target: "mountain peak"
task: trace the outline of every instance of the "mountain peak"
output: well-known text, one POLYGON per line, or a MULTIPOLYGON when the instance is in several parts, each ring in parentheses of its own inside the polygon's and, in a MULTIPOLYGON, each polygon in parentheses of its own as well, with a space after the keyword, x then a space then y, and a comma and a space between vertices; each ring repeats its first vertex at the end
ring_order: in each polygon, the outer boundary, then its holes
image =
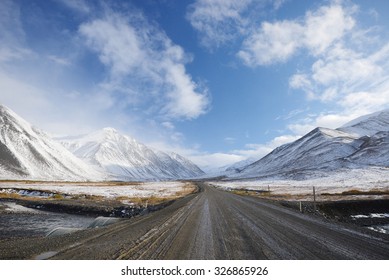
POLYGON ((381 131, 389 131, 389 109, 379 111, 368 115, 362 116, 351 121, 339 128, 337 130, 353 134, 359 136, 371 136, 381 131))
POLYGON ((132 138, 121 134, 114 128, 107 127, 102 129, 78 138, 72 138, 67 141, 62 142, 69 150, 84 161, 101 169, 109 175, 111 179, 120 180, 159 180, 172 179, 191 178, 204 174, 201 170, 188 160, 178 155, 172 157, 166 153, 157 151, 152 149, 132 138))
POLYGON ((111 127, 106 127, 102 129, 102 131, 108 133, 117 134, 118 132, 117 130, 111 127))

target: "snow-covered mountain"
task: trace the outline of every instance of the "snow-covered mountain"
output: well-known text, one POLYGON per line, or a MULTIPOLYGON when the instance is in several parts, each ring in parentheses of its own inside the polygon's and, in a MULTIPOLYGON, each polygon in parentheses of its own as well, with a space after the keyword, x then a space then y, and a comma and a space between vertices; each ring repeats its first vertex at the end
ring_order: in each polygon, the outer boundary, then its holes
POLYGON ((238 170, 230 177, 241 178, 280 177, 284 178, 301 179, 309 177, 321 176, 326 173, 333 171, 342 169, 367 168, 372 166, 389 167, 389 109, 359 118, 337 129, 317 128, 307 134, 294 142, 280 146, 261 159, 238 170))
POLYGON ((389 131, 382 131, 377 133, 370 137, 363 137, 364 142, 358 151, 354 153, 346 158, 349 161, 357 164, 375 166, 380 166, 389 167, 389 131))
POLYGON ((160 151, 156 151, 138 142, 134 139, 128 136, 122 135, 112 128, 104 128, 104 129, 85 135, 78 137, 62 138, 61 143, 71 151, 75 155, 86 162, 107 173, 111 179, 122 180, 148 180, 195 178, 205 173, 186 158, 173 153, 169 154, 160 151))
POLYGON ((5 179, 30 179, 53 180, 101 180, 103 175, 83 162, 71 153, 59 143, 50 138, 47 134, 33 127, 27 122, 5 106, 0 105, 0 178, 5 179))
POLYGON ((340 158, 346 157, 356 152, 363 143, 363 141, 352 135, 337 130, 322 128, 317 128, 312 131, 301 138, 291 143, 280 146, 258 161, 243 168, 240 174, 244 176, 254 177, 265 176, 277 176, 275 175, 294 173, 295 175, 300 174, 302 170, 307 170, 327 167, 334 167, 334 161, 340 158))
POLYGON ((347 123, 338 129, 338 130, 357 135, 361 137, 364 136, 371 136, 381 131, 389 131, 389 110, 384 110, 378 112, 360 117, 347 123))

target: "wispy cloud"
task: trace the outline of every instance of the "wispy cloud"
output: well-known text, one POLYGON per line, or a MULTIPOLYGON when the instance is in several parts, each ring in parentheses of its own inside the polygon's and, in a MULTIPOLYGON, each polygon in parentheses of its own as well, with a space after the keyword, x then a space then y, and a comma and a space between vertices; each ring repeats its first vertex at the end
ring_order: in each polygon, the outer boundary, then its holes
POLYGON ((201 43, 205 46, 211 49, 214 49, 233 39, 238 35, 245 31, 245 28, 247 23, 246 19, 242 15, 252 2, 252 0, 210 0, 212 1, 204 0, 198 0, 188 8, 187 18, 193 27, 200 33, 201 39, 201 43))
POLYGON ((280 9, 287 0, 200 0, 196 0, 193 4, 188 7, 188 11, 186 17, 194 29, 198 32, 201 44, 212 51, 226 44, 234 41, 246 36, 258 22, 265 8, 272 10, 280 9))
POLYGON ((67 7, 77 12, 86 14, 91 12, 92 8, 91 7, 85 0, 55 0, 61 3, 67 7))
POLYGON ((101 62, 109 69, 110 77, 105 82, 105 87, 116 90, 121 89, 122 93, 136 98, 137 102, 151 102, 152 113, 165 117, 174 119, 179 118, 189 119, 196 118, 207 111, 209 103, 207 88, 201 88, 186 71, 185 64, 191 61, 191 57, 187 55, 181 47, 173 43, 162 31, 148 23, 141 14, 133 14, 129 17, 116 12, 107 11, 104 17, 83 24, 79 27, 79 32, 86 42, 87 46, 97 53, 101 62))
POLYGON ((0 2, 0 62, 6 62, 11 61, 17 59, 21 59, 31 54, 31 50, 30 50, 24 46, 25 35, 23 27, 21 21, 21 14, 19 6, 11 0, 5 0, 0 2))
POLYGON ((67 66, 71 65, 71 61, 70 63, 69 59, 63 58, 64 57, 59 57, 55 55, 48 55, 48 59, 49 59, 54 62, 61 65, 66 66, 67 66))

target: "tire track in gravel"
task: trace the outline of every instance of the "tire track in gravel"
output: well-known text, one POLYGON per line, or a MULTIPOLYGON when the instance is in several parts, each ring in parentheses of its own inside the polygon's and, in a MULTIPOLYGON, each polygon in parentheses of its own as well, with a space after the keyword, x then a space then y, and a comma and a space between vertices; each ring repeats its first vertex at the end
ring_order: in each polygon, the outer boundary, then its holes
MULTIPOLYGON (((389 259, 389 236, 370 233, 355 226, 331 222, 317 216, 302 214, 297 211, 253 197, 241 196, 219 190, 202 183, 197 183, 202 191, 179 200, 164 209, 133 219, 124 221, 99 230, 84 231, 60 237, 35 240, 35 245, 29 244, 31 252, 40 252, 34 245, 45 249, 41 253, 52 251, 58 252, 51 259, 389 259)), ((7 255, 15 258, 24 252, 28 239, 25 244, 15 241, 7 242, 5 250, 14 250, 15 254, 7 255)))

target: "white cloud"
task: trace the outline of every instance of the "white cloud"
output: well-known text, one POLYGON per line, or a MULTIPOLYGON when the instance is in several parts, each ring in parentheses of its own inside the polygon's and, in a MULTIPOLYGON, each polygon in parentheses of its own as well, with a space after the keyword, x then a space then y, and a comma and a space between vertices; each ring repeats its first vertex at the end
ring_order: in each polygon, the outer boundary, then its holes
POLYGON ((350 121, 362 115, 366 114, 366 111, 358 111, 352 110, 350 111, 345 111, 341 113, 335 113, 331 112, 325 113, 321 113, 315 116, 311 116, 297 120, 290 124, 286 127, 295 135, 299 135, 303 136, 317 127, 321 127, 335 129, 340 127, 350 121))
POLYGON ((340 127, 351 120, 354 119, 360 115, 358 114, 353 114, 355 115, 349 114, 343 114, 345 115, 339 114, 322 114, 317 117, 315 121, 315 126, 318 127, 322 127, 335 129, 340 127))
POLYGON ((89 6, 85 0, 56 0, 61 3, 67 7, 75 11, 82 13, 88 13, 91 11, 91 7, 89 6))
POLYGON ((380 75, 382 70, 380 66, 376 64, 374 60, 368 57, 365 57, 361 54, 356 53, 349 49, 345 49, 340 47, 334 47, 334 49, 330 51, 328 55, 323 58, 316 61, 312 66, 312 77, 313 81, 322 85, 330 85, 339 83, 346 84, 354 83, 368 79, 370 80, 380 75))
POLYGON ((346 32, 350 31, 354 27, 355 23, 352 17, 353 9, 347 9, 336 2, 328 6, 322 6, 316 12, 308 11, 303 19, 277 21, 272 23, 268 22, 263 22, 260 28, 254 31, 247 37, 243 43, 242 48, 237 54, 243 61, 246 65, 253 67, 287 61, 292 56, 302 49, 307 49, 312 55, 316 56, 321 54, 327 50, 327 48, 342 38, 346 32))
POLYGON ((311 51, 315 55, 320 55, 330 46, 335 42, 340 39, 355 26, 355 21, 352 16, 356 9, 353 6, 349 7, 343 6, 339 3, 335 2, 329 6, 321 6, 318 10, 313 12, 309 11, 306 15, 304 26, 303 43, 307 49, 311 51))
POLYGON ((187 19, 195 30, 199 33, 201 44, 211 50, 213 50, 236 40, 239 40, 241 36, 246 36, 250 31, 258 22, 263 15, 265 10, 270 11, 274 11, 280 9, 287 0, 196 0, 193 4, 188 7, 187 19))
POLYGON ((351 111, 361 112, 361 115, 370 113, 384 109, 388 108, 389 92, 389 83, 386 83, 385 88, 379 89, 377 87, 377 91, 361 92, 355 92, 348 94, 343 98, 339 102, 340 105, 347 108, 351 111))
POLYGON ((211 49, 216 48, 235 38, 240 33, 244 32, 246 21, 242 15, 242 14, 248 7, 253 0, 198 0, 189 7, 187 17, 193 27, 202 35, 201 40, 202 44, 211 49))
POLYGON ((208 93, 206 89, 201 89, 186 71, 185 64, 189 61, 190 57, 186 55, 181 47, 175 44, 161 31, 147 23, 142 15, 133 15, 130 20, 122 15, 114 12, 107 12, 106 16, 81 25, 79 29, 80 34, 84 37, 88 46, 97 53, 101 62, 109 68, 111 78, 105 83, 105 87, 124 89, 125 94, 139 96, 138 100, 146 100, 152 104, 149 108, 153 108, 158 112, 152 112, 171 118, 195 118, 207 111, 209 103, 208 93))
POLYGON ((242 59, 245 64, 249 66, 268 65, 277 62, 283 62, 290 58, 290 56, 294 54, 300 46, 301 42, 301 37, 303 32, 303 28, 300 24, 290 21, 282 21, 271 24, 273 23, 263 22, 259 32, 254 33, 244 41, 242 48, 238 53, 238 57, 242 59))
POLYGON ((356 51, 338 44, 333 46, 320 58, 313 63, 310 71, 303 73, 300 72, 292 76, 289 81, 289 86, 294 89, 300 89, 304 91, 309 99, 317 99, 323 102, 335 104, 339 108, 344 111, 354 114, 355 111, 370 113, 383 108, 388 105, 387 93, 389 90, 389 84, 386 82, 389 78, 389 63, 388 65, 389 50, 388 43, 374 52, 367 49, 364 53, 356 51))
POLYGON ((49 55, 48 58, 49 59, 54 62, 60 65, 66 66, 70 66, 71 64, 71 63, 68 59, 61 57, 60 57, 53 55, 49 55))

